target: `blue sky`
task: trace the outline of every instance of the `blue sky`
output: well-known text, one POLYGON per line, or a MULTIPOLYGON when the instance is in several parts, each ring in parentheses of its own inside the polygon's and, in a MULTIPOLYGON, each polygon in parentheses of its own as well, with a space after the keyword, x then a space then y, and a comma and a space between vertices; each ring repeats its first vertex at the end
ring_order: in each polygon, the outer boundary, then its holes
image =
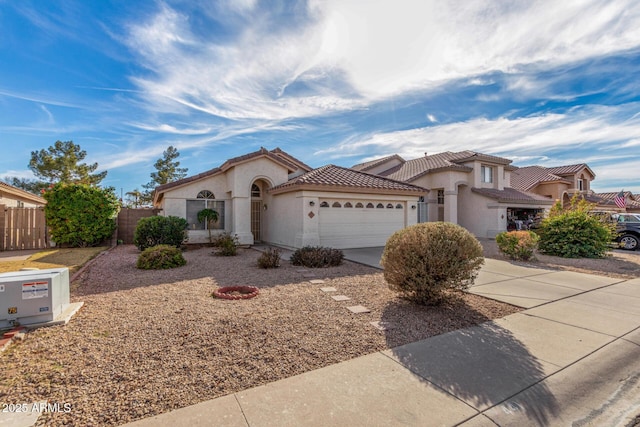
POLYGON ((262 1, 253 0, 79 1, 0 1, 0 176, 33 177, 27 166, 31 151, 47 148, 57 140, 72 140, 88 152, 87 162, 96 162, 109 173, 103 184, 128 192, 149 182, 154 163, 171 144, 179 150, 181 163, 192 175, 210 169, 232 157, 259 149, 279 147, 314 167, 330 163, 347 166, 396 152, 407 159, 444 151, 472 150, 511 158, 517 166, 588 163, 597 176, 591 187, 597 191, 640 190, 640 4, 635 0, 526 1, 358 0, 262 1))

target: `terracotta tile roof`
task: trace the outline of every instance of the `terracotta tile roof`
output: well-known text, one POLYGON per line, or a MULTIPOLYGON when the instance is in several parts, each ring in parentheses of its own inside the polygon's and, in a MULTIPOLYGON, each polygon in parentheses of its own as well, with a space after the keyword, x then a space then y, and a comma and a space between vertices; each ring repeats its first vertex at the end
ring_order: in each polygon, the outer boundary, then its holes
POLYGON ((381 173, 379 175, 402 181, 412 181, 423 175, 444 170, 454 170, 466 172, 471 172, 473 169, 462 164, 466 162, 479 160, 496 164, 502 164, 510 169, 511 160, 505 158, 479 153, 472 151, 466 150, 459 152, 444 152, 409 160, 399 165, 381 173))
POLYGON ((287 153, 278 148, 270 151, 262 147, 260 150, 240 156, 232 158, 226 161, 220 166, 198 174, 183 179, 158 186, 155 190, 156 194, 162 193, 169 189, 196 181, 206 177, 213 176, 223 172, 240 163, 263 156, 269 158, 286 167, 292 172, 300 168, 311 170, 311 168, 287 153))
POLYGON ((359 171, 366 171, 384 163, 392 159, 397 159, 402 163, 406 162, 402 157, 397 154, 393 154, 385 157, 376 159, 366 162, 354 165, 351 169, 359 171))
POLYGON ((471 191, 478 194, 503 202, 512 202, 522 204, 533 204, 552 205, 555 201, 549 198, 537 194, 524 191, 509 187, 505 187, 504 190, 485 188, 472 188, 471 191))
POLYGON ((526 167, 521 167, 511 172, 511 186, 514 188, 525 191, 529 191, 530 190, 539 184, 549 182, 563 182, 571 184, 571 182, 559 176, 549 172, 549 168, 538 166, 530 166, 526 167))
MULTIPOLYGON (((47 203, 45 199, 41 197, 21 189, 1 181, 0 182, 0 196, 4 193, 13 195, 21 198, 26 199, 34 203, 44 205, 47 203)), ((1 199, 0 204, 2 204, 1 199)))
POLYGON ((469 152, 455 153, 447 152, 437 154, 409 160, 402 164, 381 173, 379 175, 401 181, 411 181, 425 174, 445 170, 456 170, 466 172, 472 172, 472 168, 458 164, 455 161, 460 158, 467 158, 469 152))
POLYGON ((310 187, 322 189, 360 190, 364 189, 369 190, 381 190, 395 192, 413 192, 424 193, 428 191, 424 188, 371 174, 333 165, 326 165, 292 179, 287 182, 269 189, 268 192, 280 192, 297 190, 300 187, 310 187))
MULTIPOLYGON (((620 192, 607 192, 603 193, 594 193, 590 195, 592 200, 586 199, 593 203, 597 203, 601 205, 610 205, 614 207, 618 207, 615 204, 614 197, 620 192)), ((640 209, 640 200, 637 200, 633 193, 629 191, 624 192, 626 200, 626 208, 636 209, 640 209)))
POLYGON ((569 175, 574 174, 578 172, 584 168, 588 169, 594 177, 595 175, 585 162, 580 164, 576 164, 546 168, 550 173, 558 175, 569 175))

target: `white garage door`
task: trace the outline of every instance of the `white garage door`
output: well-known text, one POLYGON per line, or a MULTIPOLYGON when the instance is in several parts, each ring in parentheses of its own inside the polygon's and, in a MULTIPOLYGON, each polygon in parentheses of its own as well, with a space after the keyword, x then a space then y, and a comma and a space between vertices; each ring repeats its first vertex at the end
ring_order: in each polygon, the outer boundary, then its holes
POLYGON ((319 212, 319 228, 320 244, 323 246, 343 249, 348 248, 384 246, 389 235, 405 226, 405 213, 406 205, 402 202, 377 201, 373 200, 364 202, 352 201, 321 200, 319 212))

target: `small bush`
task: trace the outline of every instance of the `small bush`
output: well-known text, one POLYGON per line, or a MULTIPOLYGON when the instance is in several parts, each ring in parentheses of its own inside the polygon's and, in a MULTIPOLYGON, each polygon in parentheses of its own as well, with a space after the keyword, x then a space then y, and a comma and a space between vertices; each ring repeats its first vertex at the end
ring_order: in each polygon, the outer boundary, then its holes
POLYGON ((237 247, 239 243, 236 235, 231 235, 227 233, 223 233, 213 238, 213 243, 218 249, 214 254, 221 256, 237 256, 237 247))
POLYGON ((280 257, 281 253, 279 249, 276 248, 274 249, 269 248, 261 254, 257 261, 258 266, 263 269, 276 268, 280 267, 280 257))
POLYGON ((140 250, 159 245, 169 245, 178 248, 186 241, 188 236, 187 232, 188 224, 187 220, 174 216, 151 216, 153 217, 143 218, 138 221, 134 234, 134 243, 140 250))
POLYGON ((500 251, 511 259, 516 260, 530 260, 533 256, 539 240, 538 235, 530 231, 512 231, 499 233, 496 237, 496 242, 500 251))
POLYGON ((297 250, 293 253, 290 259, 292 264, 298 266, 303 266, 311 268, 321 268, 341 265, 344 258, 342 250, 325 247, 314 247, 308 246, 297 250))
POLYGON ((385 246, 381 262, 384 269, 384 277, 392 290, 399 292, 407 299, 422 305, 441 303, 451 290, 463 290, 473 283, 478 270, 484 261, 482 247, 478 240, 465 229, 455 224, 443 222, 430 222, 414 225, 398 231, 389 238, 385 246))
POLYGON ((172 245, 158 245, 145 249, 139 256, 137 262, 137 268, 142 269, 166 269, 173 268, 185 265, 186 261, 183 256, 181 250, 172 245))
POLYGON ((549 216, 543 220, 539 231, 540 237, 539 250, 545 254, 571 258, 602 258, 610 248, 610 243, 615 235, 615 224, 610 224, 589 212, 594 208, 584 200, 574 197, 569 207, 563 210, 559 204, 553 207, 549 216))

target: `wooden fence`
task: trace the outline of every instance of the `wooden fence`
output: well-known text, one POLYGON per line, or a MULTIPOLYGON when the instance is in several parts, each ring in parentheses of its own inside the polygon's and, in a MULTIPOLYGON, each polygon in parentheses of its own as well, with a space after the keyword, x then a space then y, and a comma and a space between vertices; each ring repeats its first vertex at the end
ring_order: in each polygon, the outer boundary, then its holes
POLYGON ((47 248, 48 239, 44 212, 44 208, 27 208, 7 207, 4 205, 0 205, 0 251, 32 249, 42 249, 47 248))
POLYGON ((119 211, 117 222, 117 239, 122 241, 125 244, 133 244, 134 232, 138 221, 142 218, 158 215, 159 209, 152 209, 142 208, 138 209, 124 208, 119 211))

